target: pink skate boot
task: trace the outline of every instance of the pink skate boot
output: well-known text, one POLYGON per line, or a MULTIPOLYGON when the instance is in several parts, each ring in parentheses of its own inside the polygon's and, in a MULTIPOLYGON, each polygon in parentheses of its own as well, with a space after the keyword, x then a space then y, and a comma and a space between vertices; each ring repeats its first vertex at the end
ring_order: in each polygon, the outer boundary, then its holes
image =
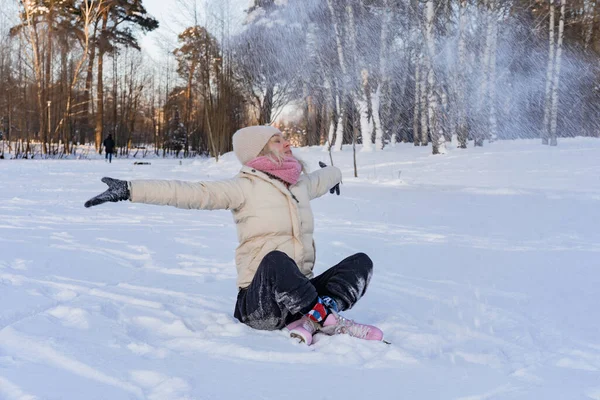
POLYGON ((298 339, 302 342, 306 343, 306 345, 311 345, 313 338, 313 334, 316 333, 319 327, 318 323, 312 320, 308 316, 304 316, 298 320, 291 323, 286 327, 289 331, 291 337, 298 339))
POLYGON ((371 325, 361 324, 345 318, 332 310, 331 312, 324 321, 323 326, 320 330, 320 332, 330 335, 341 334, 347 334, 353 337, 356 337, 361 339, 383 341, 383 332, 378 328, 371 325))

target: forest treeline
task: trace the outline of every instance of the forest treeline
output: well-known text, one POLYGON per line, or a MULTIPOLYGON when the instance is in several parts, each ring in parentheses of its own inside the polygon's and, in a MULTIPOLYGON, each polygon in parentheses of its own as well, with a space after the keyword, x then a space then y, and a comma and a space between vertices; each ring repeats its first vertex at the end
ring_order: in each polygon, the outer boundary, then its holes
POLYGON ((142 0, 18 0, 4 8, 0 14, 0 112, 1 156, 6 150, 14 157, 52 157, 70 155, 77 144, 91 144, 101 153, 103 138, 112 133, 121 155, 147 147, 161 155, 193 156, 206 153, 216 157, 231 150, 231 135, 236 129, 249 124, 279 124, 297 145, 327 145, 336 150, 349 143, 358 143, 375 151, 402 141, 429 147, 435 155, 453 140, 459 147, 482 146, 488 141, 519 138, 539 138, 542 144, 557 145, 559 137, 600 136, 600 45, 598 0, 257 0, 246 10, 243 26, 233 26, 227 0, 202 3, 211 19, 200 25, 197 18, 178 34, 177 43, 156 60, 140 52, 140 37, 158 28, 159 22, 146 11, 142 0), (278 119, 282 110, 297 110, 293 118, 278 119))

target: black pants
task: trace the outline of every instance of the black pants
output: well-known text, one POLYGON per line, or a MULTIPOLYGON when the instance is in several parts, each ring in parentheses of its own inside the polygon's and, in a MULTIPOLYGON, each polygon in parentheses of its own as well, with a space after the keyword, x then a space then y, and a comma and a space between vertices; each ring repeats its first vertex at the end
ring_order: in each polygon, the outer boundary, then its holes
POLYGON ((281 251, 273 251, 266 255, 261 262, 251 283, 248 287, 240 290, 238 294, 234 316, 243 323, 253 328, 263 330, 273 330, 280 329, 310 311, 316 303, 318 296, 328 296, 335 300, 340 311, 349 309, 364 295, 372 274, 373 266, 371 259, 365 253, 358 253, 345 259, 319 276, 309 279, 302 274, 294 260, 281 251))

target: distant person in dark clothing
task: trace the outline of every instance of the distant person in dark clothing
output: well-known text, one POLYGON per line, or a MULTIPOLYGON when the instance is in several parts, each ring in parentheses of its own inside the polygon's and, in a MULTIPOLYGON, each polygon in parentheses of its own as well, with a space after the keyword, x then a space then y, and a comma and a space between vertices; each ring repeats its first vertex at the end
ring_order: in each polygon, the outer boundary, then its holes
POLYGON ((105 147, 105 160, 106 158, 110 164, 112 160, 112 155, 114 150, 115 144, 111 134, 109 134, 107 138, 104 140, 103 144, 105 147))

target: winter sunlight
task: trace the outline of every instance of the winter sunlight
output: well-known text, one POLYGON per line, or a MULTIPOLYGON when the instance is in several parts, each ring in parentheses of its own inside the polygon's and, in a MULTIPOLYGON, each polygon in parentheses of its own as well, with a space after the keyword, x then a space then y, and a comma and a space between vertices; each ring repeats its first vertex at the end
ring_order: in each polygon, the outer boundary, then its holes
POLYGON ((3 0, 0 9, 0 400, 222 400, 336 399, 478 400, 600 400, 600 45, 600 1, 588 0, 3 0))

